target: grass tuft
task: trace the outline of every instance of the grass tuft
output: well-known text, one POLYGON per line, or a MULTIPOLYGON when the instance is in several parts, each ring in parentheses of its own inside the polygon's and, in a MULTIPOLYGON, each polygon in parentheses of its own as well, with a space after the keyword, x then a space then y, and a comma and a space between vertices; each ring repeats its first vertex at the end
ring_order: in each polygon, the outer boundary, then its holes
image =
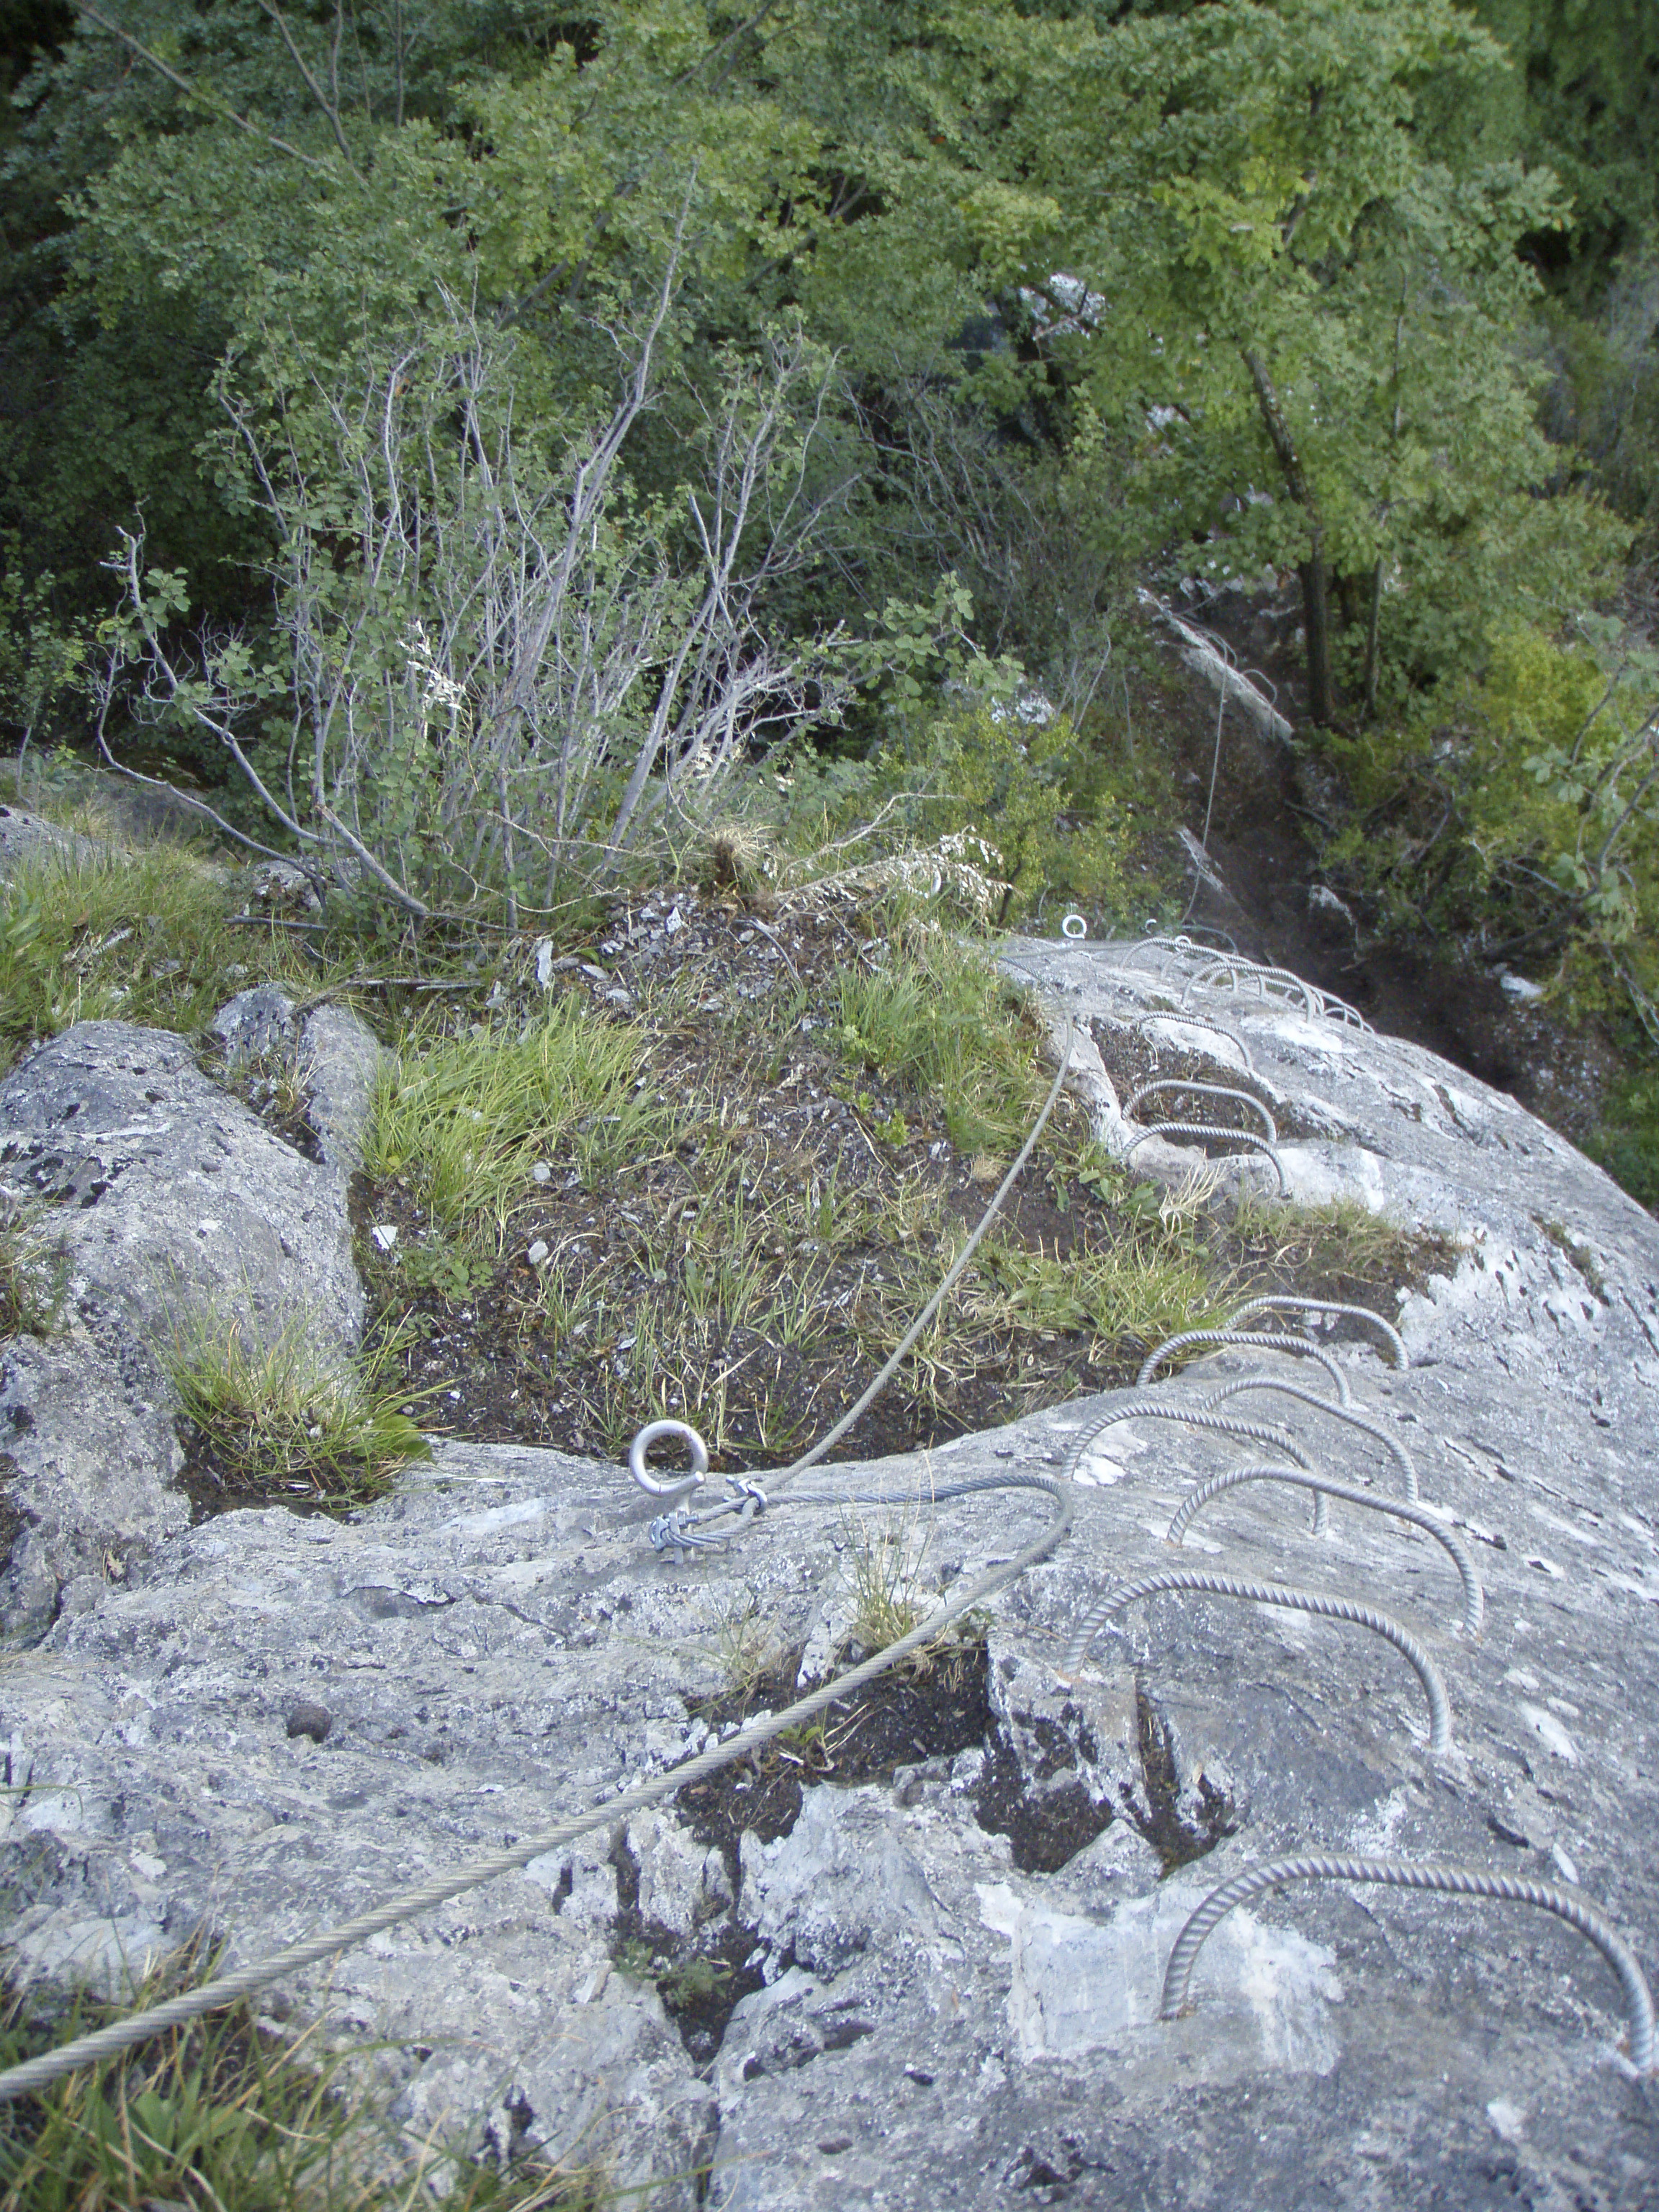
MULTIPOLYGON (((282 2039, 245 2003, 158 2036, 118 2057, 82 2069, 33 2097, 0 2106, 0 2212, 590 2212, 615 2201, 599 2169, 558 2170, 529 2162, 507 2170, 477 2163, 450 2145, 410 2146, 372 2110, 371 2094, 350 2079, 348 2055, 325 2048, 313 2030, 282 2039)), ((82 1998, 55 2020, 15 2004, 0 2024, 0 2067, 20 2063, 117 2016, 119 2009, 82 1998)), ((212 1971, 187 1953, 183 1972, 165 1965, 147 1977, 134 2002, 151 2004, 212 1971)))
POLYGON ((45 851, 20 857, 0 887, 0 1064, 8 1064, 22 1045, 86 1019, 118 1018, 186 1033, 198 1030, 237 988, 268 973, 291 973, 299 957, 289 946, 226 927, 237 898, 225 878, 182 847, 161 843, 88 858, 45 851))
POLYGON ((483 1030, 428 1046, 407 1045, 380 1079, 364 1162, 371 1177, 404 1177, 443 1229, 459 1240, 499 1249, 514 1213, 536 1188, 533 1169, 560 1162, 586 1185, 658 1142, 668 1126, 666 1115, 640 1086, 645 1039, 633 1026, 599 1018, 573 996, 562 999, 516 1036, 483 1030))
POLYGON ((209 1315, 185 1322, 158 1354, 199 1446, 198 1455, 233 1493, 269 1492, 288 1502, 296 1494, 332 1509, 359 1505, 382 1495, 400 1468, 430 1453, 414 1420, 399 1408, 410 1394, 398 1379, 402 1342, 389 1336, 372 1355, 347 1363, 319 1349, 303 1315, 289 1322, 272 1343, 261 1344, 237 1316, 209 1315))
MULTIPOLYGON (((917 1627, 930 1608, 922 1594, 922 1571, 933 1528, 924 1518, 921 1497, 914 1497, 872 1515, 850 1505, 842 1518, 842 1573, 851 1604, 850 1635, 853 1644, 866 1656, 886 1649, 917 1627)), ((925 1670, 929 1655, 920 1651, 911 1660, 912 1668, 925 1670)))
POLYGON ((23 1332, 44 1338, 52 1334, 58 1325, 66 1287, 67 1268, 60 1247, 43 1226, 38 1211, 29 1207, 9 1207, 0 1199, 0 1341, 23 1332))
POLYGON ((1407 1228, 1354 1200, 1338 1199, 1314 1206, 1267 1201, 1246 1194, 1241 1198, 1231 1225, 1231 1243, 1259 1287, 1296 1288, 1311 1297, 1373 1302, 1377 1292, 1424 1288, 1431 1274, 1450 1274, 1457 1265, 1458 1248, 1452 1240, 1437 1232, 1407 1228))
POLYGON ((916 1093, 933 1091, 941 1097, 951 1141, 964 1151, 1009 1152, 1016 1147, 1030 1126, 1046 1091, 1032 1048, 1033 1031, 1017 991, 988 958, 930 931, 913 933, 915 943, 897 945, 881 968, 844 967, 837 972, 841 1018, 838 1044, 848 1060, 886 1073, 916 1093))

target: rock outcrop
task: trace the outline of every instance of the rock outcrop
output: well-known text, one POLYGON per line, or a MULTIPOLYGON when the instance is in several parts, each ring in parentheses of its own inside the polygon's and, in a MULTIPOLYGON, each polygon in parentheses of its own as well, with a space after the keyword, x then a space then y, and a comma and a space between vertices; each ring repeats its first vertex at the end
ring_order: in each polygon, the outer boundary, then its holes
MULTIPOLYGON (((1036 1470, 1074 1486, 1072 1535, 990 1608, 982 1742, 953 1756, 916 1755, 855 1786, 811 1778, 793 1825, 764 1838, 743 1814, 759 1773, 727 1777, 720 1839, 704 1798, 630 1813, 628 1788, 702 1747, 744 1622, 795 1649, 845 1605, 848 1515, 777 1501, 719 1553, 656 1553, 625 1472, 545 1452, 446 1443, 386 1503, 343 1523, 263 1510, 157 1531, 115 1582, 87 1565, 44 1636, 0 1677, 9 1790, 0 1802, 16 1977, 129 1976, 155 1950, 209 1926, 246 1960, 454 1863, 615 1799, 615 1827, 397 1928, 278 1996, 277 2010, 322 2008, 343 2038, 392 2039, 393 2114, 413 2143, 465 2125, 479 2153, 602 2160, 614 2184, 662 2207, 983 2206, 1644 2207, 1659 2167, 1659 2089, 1629 2064, 1625 1996, 1601 1955, 1559 1920, 1523 1906, 1310 1882, 1235 1910, 1203 1948, 1187 2016, 1158 2017, 1169 1949, 1189 1911, 1226 1877, 1287 1852, 1447 1860, 1583 1889, 1659 1967, 1659 1228, 1603 1176, 1511 1103, 1437 1060, 1243 978, 1197 981, 1187 956, 1024 942, 1009 957, 1098 1043, 1103 1128, 1124 1103, 1112 1066, 1158 1036, 1273 1095, 1292 1195, 1351 1194, 1455 1239, 1455 1265, 1401 1306, 1406 1371, 1364 1331, 1325 1335, 1364 1427, 1264 1389, 1227 1408, 1275 1427, 1332 1479, 1396 1496, 1404 1449, 1431 1512, 1477 1565, 1485 1627, 1469 1637, 1455 1563, 1425 1530, 1340 1503, 1316 1538, 1303 1492, 1265 1481, 1216 1498, 1172 1550, 1169 1522, 1198 1480, 1273 1449, 1166 1417, 1237 1381, 1330 1387, 1316 1365, 1287 1353, 1228 1345, 1149 1390, 1069 1406, 932 1454, 833 1474, 923 1503, 923 1595, 1018 1550, 1048 1509, 1029 1491, 928 1500, 956 1478, 1036 1470), (1117 1615, 1068 1690, 1056 1680, 1081 1620, 1123 1581, 1176 1567, 1334 1593, 1393 1616, 1446 1684, 1451 1745, 1430 1750, 1423 1685, 1399 1650, 1363 1627, 1187 1589, 1152 1596, 1117 1615), (693 2034, 684 1993, 656 1958, 724 1960, 730 2015, 693 2034)), ((95 1273, 98 1210, 149 1161, 107 1132, 174 1110, 143 1095, 162 1047, 75 1031, 21 1072, 5 1127, 69 1190, 86 1160, 126 1159, 76 1231, 77 1310, 118 1316, 129 1285, 95 1273), (68 1102, 95 1073, 102 1147, 64 1142, 68 1102)), ((179 1179, 201 1173, 211 1116, 204 1103, 179 1179)), ((340 1278, 333 1323, 349 1338, 351 1291, 340 1278)), ((165 1064, 196 1100, 187 1056, 165 1064)))
POLYGON ((67 1270, 64 1330, 46 1342, 21 1335, 0 1348, 0 1470, 7 1473, 9 1505, 27 1523, 0 1589, 0 1624, 15 1631, 49 1620, 59 1585, 100 1586, 185 1527, 189 1510, 173 1482, 182 1463, 161 1352, 179 1330, 238 1323, 266 1343, 296 1325, 342 1356, 356 1346, 364 1316, 345 1203, 377 1048, 356 1018, 325 1006, 312 1015, 295 1040, 313 1093, 323 1160, 310 1160, 201 1070, 185 1039, 116 1022, 84 1022, 40 1047, 0 1085, 0 1199, 48 1207, 67 1270))

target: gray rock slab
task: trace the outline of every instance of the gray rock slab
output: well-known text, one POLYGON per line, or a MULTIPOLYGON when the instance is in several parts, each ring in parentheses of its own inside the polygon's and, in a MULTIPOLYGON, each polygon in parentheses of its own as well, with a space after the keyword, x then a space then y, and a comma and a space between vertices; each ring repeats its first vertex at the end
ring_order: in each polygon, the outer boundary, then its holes
POLYGON ((344 1192, 376 1047, 353 1016, 338 1014, 305 1039, 326 1106, 325 1164, 312 1163, 200 1072, 186 1039, 115 1022, 82 1023, 40 1048, 0 1083, 0 1190, 12 1200, 46 1205, 68 1269, 63 1334, 44 1343, 20 1337, 0 1347, 0 1458, 11 1508, 32 1527, 32 1543, 0 1583, 0 1615, 13 1632, 38 1626, 47 1589, 43 1560, 62 1583, 82 1573, 121 1572, 133 1547, 163 1541, 188 1519, 185 1500, 170 1486, 181 1464, 158 1347, 194 1325, 241 1326, 265 1342, 299 1325, 336 1357, 351 1350, 361 1331, 364 1304, 353 1261, 344 1192))
POLYGON ((9 876, 14 864, 21 859, 34 859, 43 854, 54 854, 70 859, 94 858, 106 849, 100 842, 54 823, 27 809, 10 805, 0 805, 0 879, 9 876))
POLYGON ((295 1040, 295 1005, 287 993, 273 983, 263 983, 234 994, 215 1015, 210 1030, 224 1048, 228 1065, 235 1067, 246 1060, 289 1048, 295 1040))
MULTIPOLYGON (((616 1799, 616 1825, 365 1948, 283 1994, 364 2045, 391 2035, 390 2086, 411 2138, 465 2120, 476 2149, 600 2142, 614 2174, 669 2203, 771 2208, 1074 2205, 1645 2208, 1659 2165, 1659 2091, 1630 2070, 1620 1987, 1597 1951, 1554 1918, 1522 1907, 1322 1883, 1257 1898, 1206 1945, 1186 2018, 1157 2017, 1168 1949, 1189 1910, 1228 1875, 1293 1851, 1447 1859, 1583 1888, 1659 1971, 1659 1228, 1604 1177, 1516 1107, 1416 1049, 1354 1032, 1350 1042, 1273 1006, 1226 1012, 1285 1098, 1324 1102, 1338 1134, 1297 1141, 1319 1166, 1461 1240, 1456 1263, 1397 1313, 1414 1364, 1397 1373, 1364 1340, 1332 1339, 1359 1413, 1408 1449, 1425 1500, 1474 1552, 1486 1589, 1485 1632, 1467 1638, 1453 1565, 1425 1532, 1340 1503, 1316 1540, 1304 1493, 1264 1483, 1218 1498, 1172 1550, 1169 1519, 1197 1481, 1236 1462, 1238 1447, 1113 1394, 911 1457, 830 1473, 921 1504, 922 1595, 1018 1550, 1048 1511, 1029 1492, 933 1501, 951 1476, 1042 1470, 1071 1483, 1078 1517, 1066 1544, 990 1607, 990 1748, 1015 1763, 1035 1821, 1056 1815, 1062 1773, 1118 1817, 1051 1874, 981 1821, 974 1757, 811 1791, 793 1832, 771 1845, 746 1835, 726 1896, 683 1812, 629 1812, 629 1781, 669 1769, 707 1740, 698 1707, 758 1618, 787 1650, 847 1613, 850 1513, 778 1499, 723 1553, 659 1556, 644 1539, 656 1508, 617 1469, 527 1449, 447 1444, 389 1501, 348 1523, 238 1513, 174 1535, 115 1583, 78 1583, 40 1647, 0 1674, 10 1792, 0 1803, 15 1976, 116 1979, 204 1923, 247 1960, 449 1865, 616 1799), (696 2063, 620 1948, 623 1873, 666 1930, 731 1924, 751 1939, 763 1985, 738 2005, 714 2058, 696 2063), (1430 1754, 1422 1685, 1397 1650, 1364 1628, 1193 1591, 1153 1596, 1117 1615, 1066 1692, 1057 1680, 1080 1620, 1122 1580, 1182 1565, 1358 1598, 1408 1629, 1446 1680, 1453 1747, 1430 1754), (325 1733, 288 1731, 301 1704, 327 1711, 325 1733)), ((1401 1477, 1384 1443, 1293 1397, 1246 1398, 1335 1479, 1389 1494, 1401 1477)), ((1179 1409, 1242 1377, 1324 1379, 1292 1355, 1229 1346, 1155 1386, 1154 1402, 1179 1409)), ((1055 1001, 1122 1019, 1114 982, 1080 967, 1043 978, 1055 1001)))

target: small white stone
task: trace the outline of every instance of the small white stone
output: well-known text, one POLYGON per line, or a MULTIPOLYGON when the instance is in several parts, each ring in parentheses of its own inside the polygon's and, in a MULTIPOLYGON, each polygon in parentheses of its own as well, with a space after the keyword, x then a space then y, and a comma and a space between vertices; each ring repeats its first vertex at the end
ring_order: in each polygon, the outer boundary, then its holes
POLYGON ((374 1243, 383 1254, 389 1254, 398 1243, 399 1232, 397 1224, 376 1224, 371 1230, 371 1237, 374 1243))
POLYGON ((526 1255, 531 1265, 538 1268, 544 1265, 550 1255, 550 1248, 544 1240, 538 1238, 529 1246, 526 1255))
POLYGON ((552 1171, 550 1167, 546 1162, 538 1162, 532 1167, 531 1171, 532 1179, 538 1185, 545 1185, 550 1179, 552 1171))

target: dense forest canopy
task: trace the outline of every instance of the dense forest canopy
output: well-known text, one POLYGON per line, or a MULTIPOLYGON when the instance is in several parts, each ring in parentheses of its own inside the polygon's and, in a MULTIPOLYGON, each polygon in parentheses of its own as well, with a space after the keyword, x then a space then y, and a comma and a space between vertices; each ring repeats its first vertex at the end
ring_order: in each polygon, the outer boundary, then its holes
POLYGON ((230 818, 254 791, 261 834, 416 915, 538 910, 742 793, 758 762, 804 759, 924 789, 931 772, 1034 824, 1087 789, 1106 745, 1100 673, 1134 635, 1138 586, 1294 580, 1303 611, 1304 727, 1341 793, 1325 856, 1380 930, 1447 934, 1553 971, 1559 988, 1651 1029, 1659 978, 1659 687, 1641 606, 1659 532, 1659 14, 1642 0, 644 0, 552 13, 521 0, 9 0, 0 385, 0 710, 35 744, 100 726, 116 752, 225 787, 230 818), (1066 710, 1060 738, 1012 757, 980 709, 1021 675, 1066 710))

